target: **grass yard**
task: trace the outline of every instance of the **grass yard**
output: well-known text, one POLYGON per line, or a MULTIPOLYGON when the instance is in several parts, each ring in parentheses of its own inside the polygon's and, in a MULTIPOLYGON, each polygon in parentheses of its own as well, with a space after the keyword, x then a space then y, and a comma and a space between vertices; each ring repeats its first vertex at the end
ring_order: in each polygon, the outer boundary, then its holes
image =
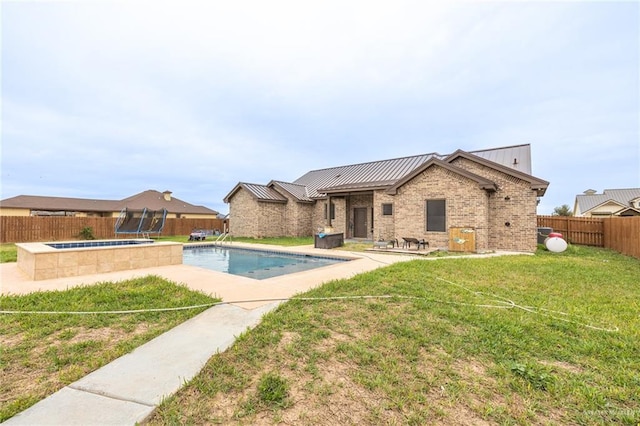
POLYGON ((150 424, 382 424, 587 424, 639 424, 640 416, 640 261, 608 250, 571 246, 565 253, 555 254, 540 250, 535 256, 512 256, 483 259, 452 258, 435 261, 420 260, 397 264, 348 279, 335 281, 307 293, 306 297, 329 298, 339 296, 391 295, 395 298, 291 301, 266 316, 259 326, 241 336, 232 348, 212 358, 198 376, 157 410, 150 424))
POLYGON ((17 249, 14 243, 5 243, 0 245, 0 263, 8 263, 17 261, 17 249))
MULTIPOLYGON (((0 423, 63 387, 71 383, 201 312, 206 308, 188 310, 126 314, 95 314, 83 315, 61 314, 0 314, 0 368, 2 376, 0 383, 0 423)), ((115 311, 188 306, 215 303, 216 299, 170 282, 156 276, 147 277, 114 283, 107 282, 63 291, 41 292, 20 296, 0 296, 0 305, 4 311, 115 311)))

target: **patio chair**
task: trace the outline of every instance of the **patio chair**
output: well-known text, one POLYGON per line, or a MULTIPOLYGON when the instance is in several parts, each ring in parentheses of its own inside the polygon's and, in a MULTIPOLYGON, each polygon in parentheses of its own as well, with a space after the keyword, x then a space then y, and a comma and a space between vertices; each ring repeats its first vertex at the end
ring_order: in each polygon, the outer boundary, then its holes
POLYGON ((416 238, 407 237, 403 237, 403 248, 411 249, 411 243, 415 244, 417 249, 419 250, 421 246, 426 249, 429 245, 429 243, 423 239, 419 240, 416 238))

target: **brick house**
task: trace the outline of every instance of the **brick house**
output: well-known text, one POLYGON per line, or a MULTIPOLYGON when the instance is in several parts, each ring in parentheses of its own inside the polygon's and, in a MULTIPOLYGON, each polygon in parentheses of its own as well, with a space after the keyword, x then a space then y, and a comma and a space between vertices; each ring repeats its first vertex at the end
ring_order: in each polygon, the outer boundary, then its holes
POLYGON ((448 155, 434 153, 311 171, 291 183, 274 180, 265 185, 239 182, 223 200, 229 204, 230 226, 233 235, 257 237, 290 236, 308 236, 323 231, 341 232, 347 238, 374 240, 391 240, 409 237, 426 240, 432 248, 458 249, 464 245, 464 251, 508 250, 531 252, 536 250, 536 209, 539 197, 543 196, 549 183, 531 175, 530 144, 467 152, 460 150, 448 155))

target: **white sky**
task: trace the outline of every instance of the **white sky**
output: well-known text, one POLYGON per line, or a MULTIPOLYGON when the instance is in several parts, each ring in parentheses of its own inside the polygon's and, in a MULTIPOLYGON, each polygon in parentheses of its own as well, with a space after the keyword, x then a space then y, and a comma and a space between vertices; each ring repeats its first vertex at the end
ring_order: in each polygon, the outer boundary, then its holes
POLYGON ((551 183, 537 213, 548 214, 587 189, 640 187, 640 2, 464 1, 219 1, 159 0, 1 1, 2 32, 2 96, 1 199, 24 194, 118 200, 148 189, 172 191, 175 197, 225 213, 229 211, 222 199, 239 181, 265 184, 272 180, 292 181, 310 170, 432 152, 446 153, 531 143, 534 175, 551 183))

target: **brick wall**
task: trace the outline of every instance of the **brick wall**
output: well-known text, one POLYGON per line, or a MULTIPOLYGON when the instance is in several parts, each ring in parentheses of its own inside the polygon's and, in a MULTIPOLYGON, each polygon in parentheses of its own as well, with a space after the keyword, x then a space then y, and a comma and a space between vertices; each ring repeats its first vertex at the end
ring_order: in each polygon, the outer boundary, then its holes
POLYGON ((305 203, 300 203, 288 197, 286 193, 282 195, 288 199, 288 203, 259 202, 245 190, 241 188, 233 196, 229 203, 230 221, 233 236, 254 237, 305 236, 311 236, 317 208, 317 204, 305 203))
POLYGON ((491 195, 489 199, 489 248, 494 249, 533 252, 537 247, 537 217, 536 213, 537 201, 536 191, 531 189, 530 183, 482 165, 463 158, 459 158, 451 164, 490 179, 498 185, 499 190, 491 195))
POLYGON ((258 202, 244 189, 240 189, 234 195, 229 205, 230 219, 230 228, 233 236, 254 237, 275 237, 285 235, 286 223, 285 204, 280 203, 258 202))
POLYGON ((476 229, 476 250, 487 250, 489 245, 488 236, 488 210, 489 198, 486 191, 479 188, 476 182, 440 167, 432 166, 400 188, 394 198, 395 233, 401 243, 401 237, 412 237, 428 241, 431 248, 448 248, 449 242, 449 236, 448 229, 452 227, 467 227, 476 229), (426 232, 426 199, 443 199, 446 203, 446 232, 426 232))
MULTIPOLYGON (((499 189, 495 194, 481 189, 475 181, 441 167, 433 166, 399 188, 396 196, 389 195, 383 190, 376 190, 374 194, 330 198, 335 207, 335 217, 331 222, 334 232, 344 232, 346 238, 353 236, 353 208, 367 207, 368 237, 375 239, 387 239, 409 237, 428 240, 432 248, 449 248, 449 228, 471 228, 475 229, 476 251, 497 249, 520 251, 535 251, 537 246, 536 231, 536 217, 537 195, 528 182, 460 157, 452 164, 498 183, 499 189), (426 232, 426 199, 442 199, 446 201, 446 232, 426 232), (382 216, 383 203, 392 203, 394 213, 390 216, 382 216), (374 230, 370 232, 373 219, 374 230)), ((314 204, 298 203, 290 198, 286 204, 258 202, 245 191, 240 189, 234 196, 230 204, 231 229, 234 235, 260 237, 291 235, 296 236, 312 235, 329 225, 325 215, 326 200, 320 200, 314 204)))
MULTIPOLYGON (((331 225, 335 233, 336 232, 341 232, 347 235, 346 230, 346 201, 344 197, 332 197, 331 202, 335 207, 335 218, 331 220, 331 225)), ((325 218, 325 209, 329 200, 320 200, 315 203, 315 205, 313 209, 311 233, 313 234, 317 233, 319 229, 323 229, 328 226, 329 221, 327 216, 325 218)))
POLYGON ((394 220, 397 213, 397 206, 395 197, 386 193, 385 190, 375 190, 373 197, 374 234, 373 237, 376 240, 392 240, 398 238, 395 231, 395 224, 394 220), (392 204, 392 215, 383 215, 382 204, 392 204))
POLYGON ((313 212, 313 205, 309 203, 300 203, 291 199, 290 198, 285 207, 285 214, 282 219, 285 224, 285 232, 283 235, 300 237, 311 235, 312 220, 313 212))

